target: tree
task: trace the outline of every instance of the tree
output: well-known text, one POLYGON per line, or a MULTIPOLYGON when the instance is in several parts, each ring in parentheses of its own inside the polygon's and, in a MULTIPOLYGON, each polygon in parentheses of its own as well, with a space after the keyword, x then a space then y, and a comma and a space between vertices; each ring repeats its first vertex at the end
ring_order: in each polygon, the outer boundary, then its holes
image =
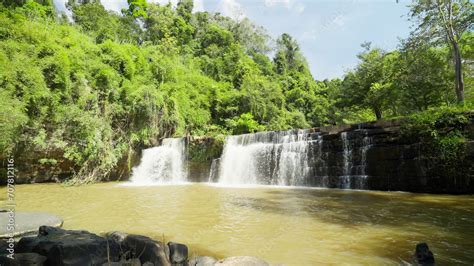
POLYGON ((400 114, 408 114, 414 111, 423 111, 431 107, 439 106, 443 104, 448 104, 456 99, 455 92, 451 89, 455 86, 452 77, 454 76, 454 72, 449 62, 449 52, 446 47, 442 48, 431 47, 425 44, 419 46, 414 49, 410 46, 402 48, 395 63, 396 72, 392 80, 398 94, 399 100, 396 107, 400 114))
POLYGON ((455 86, 457 99, 458 103, 464 103, 464 82, 462 60, 462 52, 459 44, 465 31, 471 29, 474 21, 474 4, 469 0, 417 0, 411 5, 410 16, 418 22, 418 27, 412 34, 413 39, 419 39, 436 44, 444 42, 448 43, 453 52, 455 75, 455 86))
POLYGON ((147 3, 146 0, 127 0, 129 7, 130 8, 122 10, 122 13, 130 15, 136 18, 142 17, 145 18, 147 17, 147 13, 146 11, 147 7, 147 3))
POLYGON ((371 48, 371 43, 365 43, 361 46, 364 48, 364 52, 360 53, 357 57, 361 60, 355 70, 348 73, 343 80, 341 93, 343 98, 341 104, 342 106, 347 107, 355 106, 362 107, 370 107, 373 111, 377 119, 382 119, 385 108, 388 101, 386 98, 389 94, 389 91, 391 87, 390 83, 393 73, 392 63, 390 59, 390 54, 378 48, 371 48))
POLYGON ((300 66, 305 64, 302 59, 302 57, 298 43, 288 34, 284 32, 277 41, 278 48, 275 57, 274 61, 276 66, 276 69, 279 74, 283 74, 285 71, 292 70, 298 70, 300 66))
POLYGON ((192 11, 194 7, 194 1, 192 0, 180 0, 177 5, 176 10, 178 15, 182 17, 185 21, 189 23, 191 19, 192 15, 192 11))

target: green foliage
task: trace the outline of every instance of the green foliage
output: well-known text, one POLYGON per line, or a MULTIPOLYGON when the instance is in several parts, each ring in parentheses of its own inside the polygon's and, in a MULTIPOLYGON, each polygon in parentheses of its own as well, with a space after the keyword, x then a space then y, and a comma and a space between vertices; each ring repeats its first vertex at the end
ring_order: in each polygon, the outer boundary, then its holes
POLYGON ((264 130, 264 126, 258 124, 258 122, 254 120, 253 114, 249 113, 244 113, 237 118, 229 119, 226 122, 227 125, 231 130, 233 134, 254 133, 252 132, 260 131, 264 130))
MULTIPOLYGON (((360 62, 354 70, 347 73, 336 93, 329 94, 329 100, 335 104, 344 116, 350 111, 356 112, 370 108, 378 119, 401 116, 423 111, 433 107, 448 106, 456 104, 456 95, 452 89, 454 85, 453 78, 454 74, 449 57, 450 51, 445 47, 432 47, 427 44, 420 44, 414 48, 410 43, 404 42, 399 50, 387 52, 377 48, 372 48, 367 44, 363 45, 364 50, 359 56, 360 62)), ((467 73, 472 73, 472 69, 466 69, 467 73)), ((471 97, 467 96, 468 102, 471 97)))
POLYGON ((129 6, 130 7, 122 12, 125 13, 134 17, 134 18, 138 18, 141 17, 146 18, 147 16, 146 10, 147 6, 147 4, 146 0, 127 0, 127 2, 129 6))
POLYGON ((24 103, 13 97, 5 90, 0 90, 0 106, 8 106, 8 108, 0 108, 0 149, 4 155, 13 148, 15 142, 18 141, 16 138, 24 125, 25 125, 28 119, 24 107, 24 103))
POLYGON ((224 145, 224 139, 221 137, 216 137, 214 138, 205 138, 189 139, 189 144, 187 150, 187 157, 190 161, 197 162, 205 162, 211 161, 220 157, 222 153, 224 145))
POLYGON ((454 174, 457 170, 464 169, 467 165, 463 165, 464 159, 468 154, 467 145, 467 141, 469 137, 469 126, 472 118, 472 114, 467 107, 453 107, 449 108, 434 109, 412 115, 403 123, 401 128, 402 136, 410 140, 422 142, 422 152, 428 157, 433 160, 433 164, 438 165, 443 165, 442 170, 450 174, 454 174))

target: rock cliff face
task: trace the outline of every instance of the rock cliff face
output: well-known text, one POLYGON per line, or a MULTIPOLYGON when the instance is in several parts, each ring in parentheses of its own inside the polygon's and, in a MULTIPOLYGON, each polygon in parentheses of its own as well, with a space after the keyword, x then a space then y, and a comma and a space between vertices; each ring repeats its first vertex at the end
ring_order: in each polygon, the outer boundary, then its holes
POLYGON ((402 136, 400 128, 402 121, 383 121, 340 127, 324 127, 319 129, 322 140, 322 148, 315 144, 311 148, 313 163, 317 165, 314 169, 313 178, 308 181, 308 185, 338 188, 345 188, 379 190, 420 192, 435 193, 474 193, 474 173, 472 167, 474 160, 474 142, 471 137, 467 144, 468 154, 460 164, 464 166, 454 171, 448 171, 449 165, 438 164, 432 153, 428 151, 426 144, 402 136), (319 162, 313 158, 320 158, 319 162))
MULTIPOLYGON (((14 157, 15 179, 16 184, 42 183, 53 182, 62 182, 73 176, 79 169, 75 166, 73 162, 65 158, 62 151, 50 151, 47 154, 35 151, 22 149, 21 146, 15 153, 14 157), (44 160, 44 158, 48 158, 48 160, 44 160)), ((108 174, 108 176, 104 177, 104 180, 127 180, 129 177, 133 166, 138 164, 140 160, 140 152, 132 151, 130 153, 126 153, 119 161, 115 169, 108 174)), ((7 170, 7 158, 5 158, 0 155, 0 161, 2 165, 0 172, 0 185, 4 185, 6 182, 7 170)))

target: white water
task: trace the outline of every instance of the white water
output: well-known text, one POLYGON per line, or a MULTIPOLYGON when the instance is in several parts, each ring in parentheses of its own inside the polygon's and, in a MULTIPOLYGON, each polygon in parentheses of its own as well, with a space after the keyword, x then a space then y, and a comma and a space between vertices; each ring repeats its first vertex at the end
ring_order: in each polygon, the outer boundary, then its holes
POLYGON ((367 189, 366 165, 367 153, 372 144, 372 140, 367 133, 362 131, 350 132, 342 132, 339 137, 342 144, 342 151, 339 157, 334 158, 326 151, 335 143, 332 139, 325 145, 322 135, 318 133, 312 133, 308 130, 291 130, 279 132, 266 132, 234 136, 229 136, 226 140, 223 152, 217 172, 214 162, 210 175, 209 182, 216 180, 214 176, 218 176, 218 185, 231 186, 266 185, 293 186, 303 186, 307 185, 325 187, 335 187, 349 189, 367 189), (334 167, 339 167, 339 171, 335 170, 334 167))
POLYGON ((348 137, 348 133, 343 131, 340 135, 343 147, 343 172, 342 170, 343 175, 339 177, 340 187, 350 189, 348 188, 367 189, 367 177, 366 173, 367 163, 367 153, 370 148, 372 144, 372 138, 368 136, 367 130, 363 133, 365 134, 358 149, 360 156, 360 161, 358 165, 354 165, 353 145, 348 137), (352 173, 355 172, 355 175, 352 173))
POLYGON ((289 185, 293 186, 302 184, 309 172, 308 161, 308 143, 309 145, 308 131, 304 130, 290 130, 292 131, 272 132, 267 132, 234 136, 229 136, 226 140, 222 157, 220 164, 219 179, 219 184, 230 185, 271 184, 272 185, 289 185))
POLYGON ((351 174, 352 162, 352 152, 351 148, 350 143, 347 137, 347 132, 342 132, 341 134, 341 138, 343 146, 343 166, 344 164, 343 172, 343 176, 347 177, 348 176, 351 174))
POLYGON ((366 176, 367 160, 367 153, 370 148, 372 145, 372 138, 367 135, 367 131, 366 134, 363 139, 362 141, 361 154, 361 164, 362 166, 361 175, 366 176))
POLYGON ((185 145, 184 138, 167 138, 162 141, 162 145, 155 147, 143 150, 141 161, 139 165, 133 169, 131 180, 133 184, 145 185, 181 183, 187 181, 187 176, 185 168, 185 145))
POLYGON ((211 165, 209 175, 208 182, 215 182, 213 181, 217 178, 218 172, 218 164, 220 159, 213 159, 211 165))

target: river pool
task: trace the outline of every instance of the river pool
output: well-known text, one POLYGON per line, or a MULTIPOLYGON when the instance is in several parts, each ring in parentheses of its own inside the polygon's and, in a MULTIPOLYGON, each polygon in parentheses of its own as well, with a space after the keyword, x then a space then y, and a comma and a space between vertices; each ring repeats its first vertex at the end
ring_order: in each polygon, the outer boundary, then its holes
POLYGON ((64 218, 64 227, 68 229, 84 229, 100 234, 108 231, 117 230, 146 235, 159 240, 174 241, 188 244, 191 254, 209 255, 221 258, 229 256, 248 255, 260 257, 271 263, 288 265, 351 264, 376 265, 395 265, 410 261, 417 242, 428 242, 439 265, 472 265, 474 261, 474 196, 456 196, 385 192, 271 187, 220 187, 204 184, 169 185, 165 186, 128 186, 124 183, 102 183, 75 187, 68 187, 57 184, 18 185, 16 193, 17 210, 44 211, 57 214, 64 218))

